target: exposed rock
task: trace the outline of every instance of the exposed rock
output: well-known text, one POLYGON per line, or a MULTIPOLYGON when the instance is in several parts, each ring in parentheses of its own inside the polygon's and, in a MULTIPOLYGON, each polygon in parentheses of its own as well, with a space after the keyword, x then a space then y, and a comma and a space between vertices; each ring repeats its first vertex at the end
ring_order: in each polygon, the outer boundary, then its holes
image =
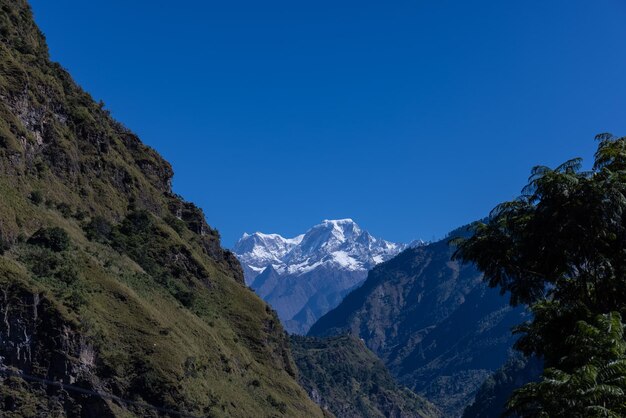
MULTIPOLYGON (((0 386, 7 385, 10 381, 23 376, 24 381, 22 389, 41 384, 30 377, 36 375, 39 379, 79 386, 87 390, 95 391, 98 380, 95 373, 96 367, 96 353, 93 346, 64 319, 60 315, 45 297, 20 288, 12 283, 1 288, 0 319, 0 377, 4 382, 0 386)), ((67 414, 79 412, 84 416, 113 416, 108 404, 101 398, 72 396, 58 386, 50 385, 44 387, 49 395, 47 409, 62 409, 67 414)), ((21 402, 19 394, 13 394, 5 388, 0 390, 4 397, 5 411, 10 412, 21 402)))

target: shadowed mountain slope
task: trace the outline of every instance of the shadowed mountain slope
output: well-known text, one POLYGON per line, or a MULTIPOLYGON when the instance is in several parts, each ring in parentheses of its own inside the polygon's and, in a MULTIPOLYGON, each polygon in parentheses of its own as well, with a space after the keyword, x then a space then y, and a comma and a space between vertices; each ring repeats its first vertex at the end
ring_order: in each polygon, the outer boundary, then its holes
POLYGON ((292 336, 291 340, 294 358, 299 370, 300 381, 313 400, 339 417, 346 418, 435 418, 440 416, 440 412, 433 406, 408 389, 398 385, 384 365, 361 341, 353 337, 344 335, 335 337, 323 338, 292 336))
MULTIPOLYGON (((511 357, 500 369, 486 380, 480 388, 475 397, 474 402, 464 410, 463 418, 498 418, 502 417, 506 410, 506 405, 512 394, 515 390, 530 382, 539 380, 543 369, 543 362, 536 357, 528 358, 524 357, 521 353, 515 352, 511 357)), ((517 415, 511 415, 512 418, 517 415)))
POLYGON ((471 265, 463 265, 451 259, 453 249, 444 241, 406 250, 394 258, 374 268, 363 285, 347 296, 339 306, 324 316, 310 329, 309 336, 324 336, 348 333, 363 339, 369 348, 381 357, 392 373, 402 383, 431 401, 450 417, 460 416, 484 380, 505 363, 514 340, 510 328, 524 320, 524 310, 510 307, 507 299, 483 283, 481 274, 471 265))

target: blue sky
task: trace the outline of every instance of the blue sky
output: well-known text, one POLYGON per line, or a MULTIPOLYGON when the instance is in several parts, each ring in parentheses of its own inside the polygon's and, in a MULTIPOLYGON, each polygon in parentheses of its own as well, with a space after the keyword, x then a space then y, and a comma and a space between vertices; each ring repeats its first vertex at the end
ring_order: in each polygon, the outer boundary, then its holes
POLYGON ((323 219, 350 217, 374 234, 395 241, 440 237, 452 228, 484 216, 496 203, 516 197, 534 164, 555 165, 574 156, 583 156, 589 164, 595 148, 594 135, 603 131, 626 136, 626 4, 622 0, 436 1, 267 1, 61 0, 31 0, 36 20, 48 38, 52 58, 65 66, 85 89, 175 166, 174 190, 203 208, 210 224, 220 229, 225 246, 231 246, 243 232, 261 231, 295 235, 323 219))

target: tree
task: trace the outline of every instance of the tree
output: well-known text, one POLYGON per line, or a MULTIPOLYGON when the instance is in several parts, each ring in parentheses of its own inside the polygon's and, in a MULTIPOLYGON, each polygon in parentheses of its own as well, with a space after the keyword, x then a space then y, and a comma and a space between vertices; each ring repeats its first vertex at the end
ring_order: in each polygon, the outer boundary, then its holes
POLYGON ((624 326, 618 313, 614 312, 609 314, 597 316, 593 324, 580 320, 574 334, 568 338, 569 353, 564 358, 562 363, 567 364, 572 371, 568 372, 556 367, 545 370, 541 381, 528 384, 515 391, 508 405, 510 411, 524 417, 576 418, 603 417, 626 417, 626 343, 624 339, 624 326))
POLYGON ((67 250, 70 245, 70 239, 66 231, 58 227, 53 227, 51 228, 41 228, 34 233, 27 241, 30 244, 48 248, 55 252, 59 252, 67 250))
MULTIPOLYGON (((499 287, 503 293, 509 293, 513 304, 528 304, 534 315, 533 320, 518 327, 517 332, 523 334, 517 345, 526 355, 536 354, 545 358, 546 370, 545 381, 555 382, 562 378, 573 384, 580 381, 578 373, 600 367, 592 362, 591 358, 583 358, 574 363, 563 362, 571 349, 572 339, 582 322, 589 324, 597 320, 597 316, 614 312, 623 316, 626 312, 626 138, 616 138, 609 134, 597 135, 599 143, 592 171, 581 171, 582 159, 570 160, 554 169, 543 166, 533 168, 527 185, 518 199, 498 205, 486 221, 474 224, 472 237, 456 240, 455 258, 476 263, 491 287, 499 287)), ((525 395, 540 396, 529 388, 525 395)))

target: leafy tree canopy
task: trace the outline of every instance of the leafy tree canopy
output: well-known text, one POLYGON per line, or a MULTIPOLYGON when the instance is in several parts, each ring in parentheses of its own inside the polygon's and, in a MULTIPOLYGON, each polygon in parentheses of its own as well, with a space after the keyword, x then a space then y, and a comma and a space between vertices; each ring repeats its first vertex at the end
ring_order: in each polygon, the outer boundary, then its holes
POLYGON ((626 416, 626 343, 624 339, 624 328, 619 313, 600 315, 591 323, 580 321, 573 335, 568 338, 569 350, 562 363, 568 364, 571 372, 555 367, 544 370, 543 379, 538 382, 529 383, 514 393, 509 403, 509 410, 524 417, 551 418, 564 418, 621 417, 626 416))
MULTIPOLYGON (((593 381, 596 386, 604 383, 609 363, 611 372, 626 380, 626 369, 620 366, 623 354, 618 346, 623 343, 623 334, 614 335, 611 348, 595 346, 582 330, 603 329, 607 322, 621 329, 621 318, 626 312, 626 137, 616 138, 608 133, 596 136, 599 143, 591 171, 582 171, 582 160, 578 158, 570 160, 555 168, 540 166, 533 168, 527 185, 518 199, 498 205, 486 221, 474 224, 472 237, 456 240, 458 247, 454 257, 475 263, 484 274, 489 285, 510 294, 512 304, 527 304, 534 314, 533 320, 518 327, 517 331, 523 334, 517 345, 526 355, 535 354, 545 357, 546 368, 542 383, 526 385, 524 394, 518 394, 512 406, 519 405, 523 396, 526 407, 534 402, 540 412, 549 398, 548 393, 557 396, 567 405, 576 405, 588 395, 603 400, 603 405, 610 405, 606 398, 589 394, 587 385, 593 381), (593 349, 604 350, 603 363, 597 364, 598 353, 593 349), (578 352, 571 351, 576 345, 578 352)), ((604 416, 619 415, 624 411, 608 407, 604 416)), ((605 396, 624 397, 620 390, 612 388, 605 396)))

